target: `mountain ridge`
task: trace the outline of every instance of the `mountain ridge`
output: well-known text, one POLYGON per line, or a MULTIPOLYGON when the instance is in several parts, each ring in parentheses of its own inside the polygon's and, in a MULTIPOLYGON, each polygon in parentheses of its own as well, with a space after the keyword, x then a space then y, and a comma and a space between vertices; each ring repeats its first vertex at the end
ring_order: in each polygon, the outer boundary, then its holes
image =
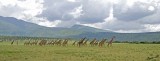
POLYGON ((37 24, 26 22, 25 21, 10 17, 1 17, 0 15, 0 29, 4 29, 2 30, 0 30, 0 34, 3 35, 8 35, 23 36, 37 36, 46 37, 44 36, 49 37, 61 37, 75 35, 86 32, 93 32, 91 31, 96 32, 101 32, 101 31, 105 32, 105 30, 98 29, 90 27, 80 25, 75 25, 69 28, 57 27, 46 27, 37 25, 37 24), (81 28, 82 29, 77 29, 79 28, 78 27, 81 28), (79 26, 77 27, 75 26, 79 26))
POLYGON ((38 25, 33 23, 25 22, 25 21, 10 17, 1 17, 0 15, 0 35, 5 36, 20 36, 37 37, 46 37, 63 38, 75 38, 79 39, 85 37, 92 39, 95 38, 100 39, 105 38, 109 39, 113 36, 116 36, 116 40, 119 41, 160 41, 160 32, 153 32, 137 33, 118 33, 106 30, 99 29, 87 26, 79 25, 75 25, 69 28, 57 27, 46 27, 38 25))

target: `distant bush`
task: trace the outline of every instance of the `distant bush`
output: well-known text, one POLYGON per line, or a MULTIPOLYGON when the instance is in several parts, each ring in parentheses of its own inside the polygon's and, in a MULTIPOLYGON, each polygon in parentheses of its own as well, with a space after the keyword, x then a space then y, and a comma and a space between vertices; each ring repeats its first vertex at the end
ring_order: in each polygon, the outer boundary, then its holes
POLYGON ((155 41, 151 42, 145 41, 139 41, 141 42, 137 41, 132 41, 134 42, 130 42, 128 43, 139 44, 160 44, 160 41, 155 41))
POLYGON ((114 41, 114 43, 122 43, 119 41, 114 41))
POLYGON ((152 44, 160 44, 160 41, 153 41, 152 44))

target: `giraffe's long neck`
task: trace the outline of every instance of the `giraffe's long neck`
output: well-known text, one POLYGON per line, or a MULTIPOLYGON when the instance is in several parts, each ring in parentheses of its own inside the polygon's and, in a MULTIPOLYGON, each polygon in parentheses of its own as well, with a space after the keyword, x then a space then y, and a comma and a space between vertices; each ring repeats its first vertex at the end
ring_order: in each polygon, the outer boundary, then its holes
POLYGON ((114 39, 113 37, 110 41, 111 44, 114 39))

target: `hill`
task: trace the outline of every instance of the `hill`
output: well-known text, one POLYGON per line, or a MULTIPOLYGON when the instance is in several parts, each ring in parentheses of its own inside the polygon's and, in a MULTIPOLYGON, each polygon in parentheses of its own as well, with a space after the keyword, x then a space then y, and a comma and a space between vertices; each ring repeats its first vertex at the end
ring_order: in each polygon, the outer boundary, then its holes
POLYGON ((94 28, 80 25, 75 25, 70 28, 56 27, 46 27, 37 25, 37 24, 26 22, 25 21, 10 17, 1 17, 0 15, 0 35, 19 36, 24 36, 39 37, 63 37, 68 36, 77 35, 88 32, 107 32, 109 31, 94 28))
POLYGON ((138 33, 116 33, 111 31, 99 29, 91 27, 80 25, 75 25, 69 28, 57 27, 46 27, 38 25, 33 23, 25 22, 25 21, 10 17, 4 17, 0 16, 0 35, 3 36, 20 36, 37 37, 47 37, 64 38, 74 38, 79 39, 84 37, 91 38, 91 39, 94 38, 100 39, 105 38, 109 39, 113 36, 116 36, 116 41, 160 41, 160 32, 154 32, 138 33))

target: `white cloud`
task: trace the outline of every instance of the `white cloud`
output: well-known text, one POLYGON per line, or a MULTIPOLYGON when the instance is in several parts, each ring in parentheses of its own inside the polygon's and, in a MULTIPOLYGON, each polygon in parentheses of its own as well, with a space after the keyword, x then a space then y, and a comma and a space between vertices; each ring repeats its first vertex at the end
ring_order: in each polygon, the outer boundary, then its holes
POLYGON ((84 6, 80 5, 82 6, 77 7, 74 9, 73 10, 70 14, 73 15, 74 18, 77 18, 81 16, 82 14, 83 16, 82 11, 83 11, 82 8, 84 6))
POLYGON ((76 0, 68 0, 66 1, 72 2, 76 2, 76 0))
POLYGON ((55 27, 60 23, 62 22, 60 20, 50 21, 46 21, 48 20, 37 23, 42 26, 51 27, 55 27))
POLYGON ((152 6, 149 6, 148 10, 153 11, 156 9, 152 6))
POLYGON ((133 4, 137 1, 135 0, 127 0, 126 4, 130 7, 134 5, 133 4))
POLYGON ((49 21, 45 18, 31 17, 33 18, 27 19, 28 21, 26 22, 30 22, 35 23, 42 26, 51 27, 55 27, 62 22, 61 20, 49 21))
POLYGON ((68 20, 66 21, 62 21, 55 26, 60 27, 70 27, 76 24, 78 24, 78 22, 74 20, 68 20))
POLYGON ((147 31, 140 29, 142 30, 119 30, 113 32, 124 33, 138 33, 145 32, 147 31))
POLYGON ((4 6, 13 5, 17 5, 15 4, 19 1, 15 0, 0 0, 0 4, 4 6))
POLYGON ((43 3, 42 5, 43 1, 44 0, 27 0, 23 1, 15 0, 0 0, 0 4, 3 5, 1 7, 5 7, 6 9, 3 8, 4 9, 1 8, 0 11, 2 11, 6 13, 6 15, 2 14, 4 13, 0 14, 1 16, 14 17, 20 19, 28 19, 24 16, 28 15, 26 16, 30 16, 34 17, 42 12, 43 8, 43 3), (15 9, 17 11, 14 12, 10 11, 13 10, 13 8, 19 8, 20 9, 15 9), (9 15, 11 14, 6 12, 11 12, 12 12, 13 15, 9 15), (6 8, 7 9, 9 10, 7 11, 6 8), (9 7, 14 7, 12 8, 9 7))
POLYGON ((147 24, 143 25, 147 28, 145 29, 152 32, 160 31, 160 24, 147 24))
POLYGON ((11 17, 13 17, 24 20, 28 22, 36 23, 36 24, 49 27, 54 27, 60 22, 59 20, 53 21, 49 21, 46 19, 35 17, 40 14, 41 14, 44 9, 43 4, 44 1, 42 0, 26 0, 22 1, 18 0, 0 0, 0 13, 1 11, 0 16, 11 17))

